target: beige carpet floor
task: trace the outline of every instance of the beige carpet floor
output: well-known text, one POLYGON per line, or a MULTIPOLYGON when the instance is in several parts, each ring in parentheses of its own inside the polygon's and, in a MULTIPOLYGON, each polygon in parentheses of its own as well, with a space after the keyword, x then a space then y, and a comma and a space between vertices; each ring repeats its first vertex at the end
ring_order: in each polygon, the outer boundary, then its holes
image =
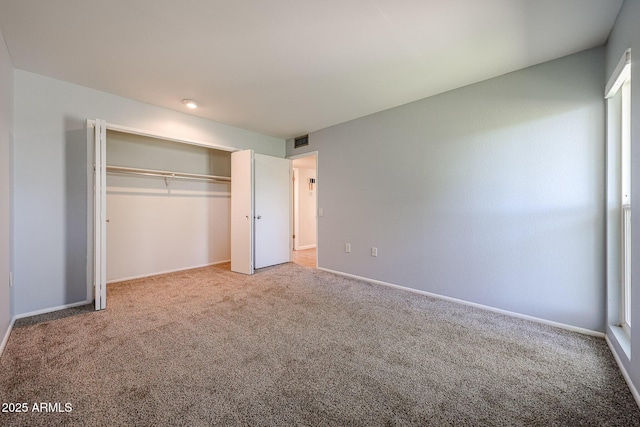
POLYGON ((265 269, 250 277, 212 267, 109 285, 106 311, 96 312, 87 307, 20 320, 16 324, 0 362, 0 402, 28 404, 27 413, 0 413, 0 425, 155 426, 243 426, 377 426, 400 425, 433 426, 616 426, 640 425, 640 412, 623 379, 604 340, 335 275, 290 263, 265 269), (32 410, 43 402, 47 411, 32 410))

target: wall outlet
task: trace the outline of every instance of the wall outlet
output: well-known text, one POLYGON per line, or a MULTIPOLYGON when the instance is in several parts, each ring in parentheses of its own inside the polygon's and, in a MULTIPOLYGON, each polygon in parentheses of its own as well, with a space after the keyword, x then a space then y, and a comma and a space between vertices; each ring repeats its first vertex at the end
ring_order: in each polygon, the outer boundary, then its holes
POLYGON ((371 256, 376 257, 378 256, 378 251, 376 247, 372 247, 371 250, 371 256))
POLYGON ((319 208, 318 213, 318 214, 321 218, 323 215, 323 208, 319 208))
POLYGON ((351 245, 349 243, 345 243, 345 251, 346 253, 350 253, 351 251, 351 245))

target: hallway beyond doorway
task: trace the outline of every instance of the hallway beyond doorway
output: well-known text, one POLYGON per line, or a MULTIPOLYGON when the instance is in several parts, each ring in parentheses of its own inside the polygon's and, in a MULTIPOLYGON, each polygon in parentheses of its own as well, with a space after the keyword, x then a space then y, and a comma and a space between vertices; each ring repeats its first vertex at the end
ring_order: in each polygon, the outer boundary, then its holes
POLYGON ((301 250, 296 250, 292 251, 292 261, 297 264, 300 265, 313 268, 316 268, 316 248, 309 249, 301 250))

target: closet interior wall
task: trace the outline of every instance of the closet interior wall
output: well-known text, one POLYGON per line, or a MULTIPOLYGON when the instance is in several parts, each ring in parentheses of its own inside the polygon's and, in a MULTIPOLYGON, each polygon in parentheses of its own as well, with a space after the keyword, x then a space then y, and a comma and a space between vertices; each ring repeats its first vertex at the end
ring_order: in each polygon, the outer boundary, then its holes
MULTIPOLYGON (((230 182, 168 178, 122 173, 107 173, 107 283, 226 262, 230 261, 230 182)), ((193 145, 113 131, 107 131, 107 165, 131 168, 149 169, 205 175, 230 176, 230 152, 193 145)))

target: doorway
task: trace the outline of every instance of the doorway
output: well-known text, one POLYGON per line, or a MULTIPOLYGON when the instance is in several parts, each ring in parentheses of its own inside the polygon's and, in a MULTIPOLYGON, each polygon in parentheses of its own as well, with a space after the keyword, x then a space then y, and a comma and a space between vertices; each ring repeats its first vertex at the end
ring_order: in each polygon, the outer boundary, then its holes
POLYGON ((293 219, 292 242, 292 261, 297 264, 313 268, 317 267, 318 220, 317 197, 317 175, 317 151, 297 156, 291 157, 294 177, 292 184, 292 215, 293 219))

